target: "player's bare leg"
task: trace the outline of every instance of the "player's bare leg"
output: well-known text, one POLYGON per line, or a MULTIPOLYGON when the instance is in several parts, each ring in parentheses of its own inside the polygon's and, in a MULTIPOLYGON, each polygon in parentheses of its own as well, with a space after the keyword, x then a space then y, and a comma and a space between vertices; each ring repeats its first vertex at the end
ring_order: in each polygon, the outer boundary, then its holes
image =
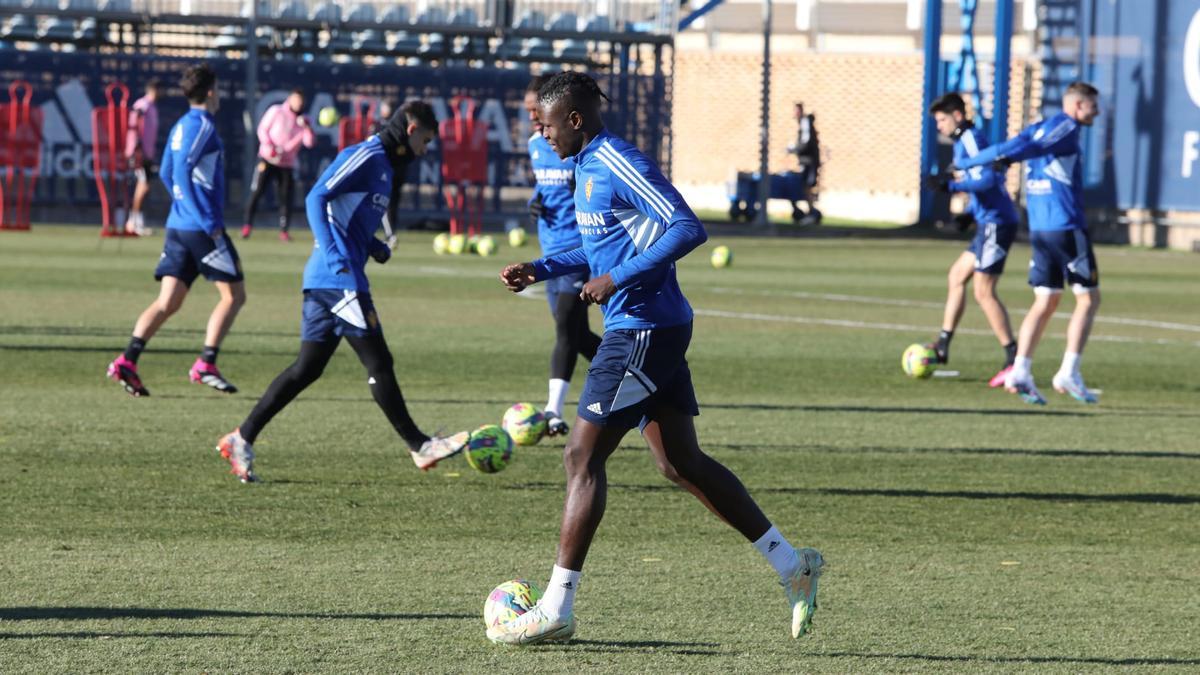
POLYGON ((240 281, 228 282, 214 281, 220 297, 208 321, 203 353, 193 365, 189 372, 190 379, 194 382, 207 385, 223 393, 236 393, 237 388, 223 377, 216 365, 216 354, 246 299, 244 282, 240 281))
POLYGON ((993 332, 1000 344, 1006 351, 1006 361, 1004 367, 990 379, 989 386, 994 387, 1002 386, 1005 378, 1012 367, 1016 354, 1016 347, 1007 310, 997 294, 996 289, 1000 276, 981 272, 974 272, 974 297, 982 310, 993 332))
POLYGON ((1045 401, 1034 385, 1031 370, 1032 358, 1048 324, 1059 304, 1061 293, 1050 289, 1036 288, 1034 302, 1020 327, 1018 338, 1018 348, 1016 360, 1005 381, 1005 389, 1011 393, 1018 393, 1026 402, 1044 405, 1045 401))
POLYGON ((1054 376, 1053 385, 1056 391, 1068 394, 1080 402, 1095 403, 1099 400, 1084 384, 1079 368, 1079 363, 1091 331, 1100 302, 1100 292, 1098 288, 1084 289, 1076 289, 1075 298, 1075 305, 1067 330, 1067 344, 1062 364, 1058 373, 1054 376))
POLYGON ((668 458, 663 443, 660 425, 657 421, 651 421, 641 433, 649 446, 657 468, 664 477, 686 490, 694 496, 711 512, 717 517, 728 524, 728 522, 699 489, 680 475, 668 458))
POLYGON ((130 211, 125 227, 127 232, 142 236, 150 233, 145 227, 142 211, 144 201, 149 191, 149 180, 136 180, 130 211))
POLYGON ((189 287, 176 277, 166 276, 161 280, 159 297, 139 316, 134 328, 133 335, 147 341, 153 336, 166 320, 180 309, 189 291, 189 287))
POLYGON ((567 485, 557 562, 560 567, 577 571, 581 570, 593 537, 601 521, 606 507, 607 486, 606 463, 629 429, 603 427, 578 417, 563 452, 567 485))
POLYGON ((966 251, 952 264, 947 275, 947 298, 945 306, 941 332, 937 340, 931 345, 937 353, 939 363, 947 363, 950 340, 965 311, 966 287, 974 274, 976 259, 973 253, 966 251))
POLYGON ((187 295, 189 287, 176 277, 166 276, 161 280, 159 296, 155 300, 139 317, 135 324, 130 343, 126 350, 107 366, 106 376, 120 383, 127 392, 135 397, 149 396, 149 392, 141 381, 137 368, 137 360, 148 341, 169 317, 178 311, 187 295))

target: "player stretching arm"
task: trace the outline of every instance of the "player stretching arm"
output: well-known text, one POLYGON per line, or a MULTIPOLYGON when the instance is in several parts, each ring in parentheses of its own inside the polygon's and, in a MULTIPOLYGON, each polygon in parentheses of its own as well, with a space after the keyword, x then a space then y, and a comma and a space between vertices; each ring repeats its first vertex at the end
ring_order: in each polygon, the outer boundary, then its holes
POLYGON ((1017 357, 1004 385, 1008 391, 1019 394, 1025 402, 1042 404, 1046 402, 1035 386, 1031 369, 1032 357, 1048 323, 1057 308, 1065 283, 1071 286, 1076 302, 1067 330, 1067 343, 1061 366, 1052 381, 1054 389, 1084 403, 1096 403, 1098 399, 1085 385, 1078 366, 1100 303, 1099 274, 1084 213, 1080 137, 1081 126, 1090 126, 1100 113, 1096 88, 1082 81, 1071 84, 1063 95, 1061 112, 1022 131, 1017 137, 955 162, 962 169, 993 164, 1003 166, 1026 159, 1026 191, 1032 253, 1029 282, 1035 293, 1034 303, 1019 329, 1017 357))
POLYGON ((219 347, 245 301, 244 278, 237 252, 225 231, 222 211, 225 200, 223 146, 217 135, 213 115, 219 106, 215 75, 206 63, 187 69, 180 84, 191 108, 172 128, 163 156, 161 177, 173 201, 166 225, 166 237, 154 278, 161 282, 159 297, 139 316, 125 352, 108 365, 107 374, 135 397, 149 395, 138 374, 137 362, 147 343, 168 318, 181 307, 195 278, 202 274, 217 287, 220 298, 209 319, 202 353, 190 369, 189 379, 225 393, 234 393, 238 390, 222 376, 216 365, 219 347))
POLYGON ((367 381, 374 399, 408 447, 414 463, 423 471, 432 468, 441 460, 459 453, 468 439, 467 431, 445 438, 423 434, 411 417, 394 374, 393 361, 371 298, 365 267, 368 257, 384 264, 391 256, 390 248, 374 236, 388 207, 394 172, 404 172, 414 158, 422 156, 437 133, 437 122, 430 105, 416 100, 403 106, 379 133, 342 151, 320 177, 306 199, 307 216, 316 241, 304 272, 300 354, 294 363, 277 376, 241 426, 219 440, 218 450, 230 463, 233 473, 244 482, 255 481, 253 443, 271 419, 319 377, 344 336, 367 371, 367 381))
POLYGON ((539 92, 539 116, 545 137, 559 157, 576 157, 575 208, 582 238, 582 247, 529 263, 510 265, 501 272, 501 281, 512 291, 558 276, 586 271, 592 276, 580 292, 584 301, 602 305, 606 328, 580 398, 577 421, 564 450, 567 490, 557 558, 546 593, 536 607, 515 620, 488 628, 488 638, 495 642, 516 645, 571 638, 575 629, 573 604, 585 558, 606 506, 606 462, 630 428, 641 427, 644 437, 660 439, 665 455, 681 476, 697 488, 718 514, 755 545, 777 572, 792 608, 792 637, 806 632, 816 605, 817 582, 824 561, 815 549, 796 550, 769 521, 733 473, 699 449, 692 418, 699 412, 685 355, 692 333, 692 311, 676 281, 675 262, 706 240, 704 229, 677 191, 643 153, 607 131, 600 116, 602 94, 594 80, 583 73, 558 73, 539 92))
MULTIPOLYGON (((948 363, 950 342, 964 312, 966 285, 974 280, 974 294, 1005 354, 1004 366, 988 381, 990 387, 1000 387, 1013 364, 1017 349, 1007 311, 995 291, 1017 232, 1019 216, 1005 188, 1002 175, 988 166, 978 166, 954 176, 945 171, 929 178, 930 187, 948 192, 965 192, 970 195, 968 209, 977 224, 977 232, 967 249, 952 265, 948 274, 948 292, 941 332, 933 346, 940 364, 948 363)), ((987 147, 986 137, 966 117, 965 103, 959 94, 951 93, 936 100, 929 109, 940 133, 954 140, 953 152, 956 160, 972 157, 987 147)))

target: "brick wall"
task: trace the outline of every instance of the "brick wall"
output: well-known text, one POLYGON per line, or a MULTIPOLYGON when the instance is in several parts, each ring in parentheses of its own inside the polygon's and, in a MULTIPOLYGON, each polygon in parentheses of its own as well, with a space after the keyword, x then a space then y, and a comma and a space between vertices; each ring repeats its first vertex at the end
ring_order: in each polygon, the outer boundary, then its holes
MULTIPOLYGON (((772 172, 796 168, 795 157, 786 153, 786 147, 794 141, 797 127, 793 117, 793 102, 804 101, 807 112, 815 115, 824 157, 821 179, 821 207, 829 215, 904 222, 916 219, 923 60, 920 54, 856 54, 805 52, 772 55, 770 166, 772 172)), ((721 208, 725 184, 736 170, 757 170, 761 55, 704 51, 680 51, 675 61, 673 178, 696 207, 721 208)), ((1014 62, 1011 83, 1010 130, 1020 129, 1025 62, 1014 62)))

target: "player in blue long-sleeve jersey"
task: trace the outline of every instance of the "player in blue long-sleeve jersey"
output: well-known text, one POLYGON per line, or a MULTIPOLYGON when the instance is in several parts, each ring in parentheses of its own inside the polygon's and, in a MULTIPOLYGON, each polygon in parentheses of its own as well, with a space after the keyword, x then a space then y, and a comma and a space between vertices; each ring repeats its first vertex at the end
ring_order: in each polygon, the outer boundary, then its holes
POLYGON ((768 520, 734 474, 699 449, 693 418, 699 412, 685 355, 691 337, 693 313, 676 280, 675 262, 707 240, 705 229, 677 191, 648 157, 604 128, 600 112, 603 95, 593 78, 577 72, 555 74, 538 92, 538 117, 549 145, 560 157, 576 157, 575 213, 583 246, 531 262, 509 265, 501 273, 501 281, 512 291, 566 274, 588 272, 591 278, 579 292, 584 301, 602 305, 606 329, 582 391, 575 425, 563 453, 568 485, 557 558, 546 593, 537 606, 517 619, 488 628, 488 637, 494 642, 518 645, 571 638, 575 629, 573 603, 587 551, 604 512, 606 497, 605 462, 631 428, 640 427, 648 442, 658 444, 676 471, 702 494, 715 512, 752 542, 776 570, 792 608, 792 637, 805 633, 816 606, 817 580, 824 562, 816 549, 795 549, 768 520))
MULTIPOLYGON (((989 381, 990 387, 1001 387, 1015 357, 1017 346, 1012 333, 1008 312, 996 293, 996 286, 1005 267, 1008 253, 1016 237, 1019 219, 1016 209, 1005 188, 1003 175, 989 166, 978 166, 956 174, 945 172, 929 177, 927 182, 932 188, 948 192, 964 192, 969 195, 968 210, 977 224, 977 233, 968 247, 951 266, 948 275, 948 291, 941 331, 934 345, 940 363, 948 363, 951 339, 965 309, 966 285, 974 280, 974 294, 1005 354, 1003 366, 989 381)), ((986 137, 966 116, 965 102, 957 93, 949 93, 935 101, 929 109, 939 133, 954 140, 953 153, 956 160, 972 157, 987 147, 986 137)))
MULTIPOLYGON (((542 75, 532 79, 526 90, 524 105, 535 133, 529 138, 528 149, 536 184, 530 204, 530 212, 536 224, 542 255, 549 255, 577 248, 582 242, 574 215, 574 159, 570 157, 560 158, 541 135, 541 126, 537 119, 537 91, 550 77, 542 75)), ((591 361, 600 345, 600 337, 589 328, 587 305, 578 295, 588 277, 586 271, 550 279, 546 285, 546 295, 555 325, 555 344, 551 355, 548 398, 545 409, 548 436, 565 435, 569 429, 563 418, 563 407, 579 354, 591 361)))
POLYGON ((154 278, 161 282, 159 297, 138 317, 127 349, 108 365, 107 376, 122 384, 126 391, 136 397, 149 396, 137 370, 137 361, 146 344, 169 317, 180 309, 194 280, 202 274, 217 287, 220 298, 208 321, 203 350, 188 372, 191 381, 209 386, 223 393, 236 393, 236 387, 223 377, 216 365, 219 348, 245 301, 244 279, 238 254, 224 228, 225 181, 222 143, 217 135, 214 114, 219 106, 215 74, 206 63, 187 69, 181 80, 181 86, 191 108, 171 129, 160 167, 160 175, 172 199, 163 248, 154 278))
POLYGON ((996 164, 1004 167, 1016 161, 1025 161, 1026 196, 1032 251, 1029 281, 1036 297, 1019 330, 1017 358, 1005 381, 1005 388, 1030 403, 1045 404, 1045 400, 1035 386, 1031 371, 1032 357, 1048 323, 1057 308, 1065 284, 1071 286, 1076 302, 1067 330, 1067 343, 1061 366, 1052 381, 1054 389, 1085 403, 1096 403, 1098 399, 1085 385, 1078 366, 1100 303, 1099 273, 1084 213, 1080 137, 1082 127, 1090 126, 1100 113, 1097 90, 1089 84, 1079 81, 1070 85, 1062 98, 1062 112, 1023 130, 1017 137, 955 162, 962 169, 996 164))
POLYGON ((304 271, 300 353, 295 362, 277 376, 241 426, 220 439, 218 449, 230 463, 233 473, 244 482, 255 481, 253 444, 266 424, 301 392, 318 379, 344 336, 367 371, 367 382, 375 400, 408 447, 414 463, 424 471, 461 451, 467 440, 467 431, 443 438, 424 434, 411 418, 394 374, 393 361, 372 301, 365 267, 369 257, 382 264, 390 258, 391 249, 375 235, 389 206, 393 175, 403 176, 412 160, 424 154, 437 132, 437 122, 430 105, 412 100, 395 113, 379 133, 342 151, 318 179, 306 199, 307 218, 316 242, 304 271))

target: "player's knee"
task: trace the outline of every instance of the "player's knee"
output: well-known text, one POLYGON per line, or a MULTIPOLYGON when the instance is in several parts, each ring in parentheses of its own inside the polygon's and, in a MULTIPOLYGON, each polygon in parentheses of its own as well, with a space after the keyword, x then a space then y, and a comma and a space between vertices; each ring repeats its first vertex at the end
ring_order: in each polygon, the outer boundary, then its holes
POLYGON ((166 317, 169 317, 176 313, 181 307, 183 302, 182 298, 171 297, 167 298, 161 298, 156 301, 158 311, 166 317))
POLYGON ((563 450, 563 464, 568 477, 584 477, 594 475, 602 464, 594 461, 594 455, 592 448, 583 446, 573 442, 568 441, 563 450))
POLYGON ((656 457, 656 467, 662 476, 673 483, 679 484, 687 482, 672 463, 664 457, 656 457))
POLYGON ((244 287, 240 284, 232 286, 229 298, 229 303, 232 309, 238 310, 242 308, 246 302, 247 296, 244 287))
POLYGON ((977 282, 974 286, 973 290, 975 300, 981 305, 989 303, 995 299, 995 287, 991 284, 982 284, 977 282))

